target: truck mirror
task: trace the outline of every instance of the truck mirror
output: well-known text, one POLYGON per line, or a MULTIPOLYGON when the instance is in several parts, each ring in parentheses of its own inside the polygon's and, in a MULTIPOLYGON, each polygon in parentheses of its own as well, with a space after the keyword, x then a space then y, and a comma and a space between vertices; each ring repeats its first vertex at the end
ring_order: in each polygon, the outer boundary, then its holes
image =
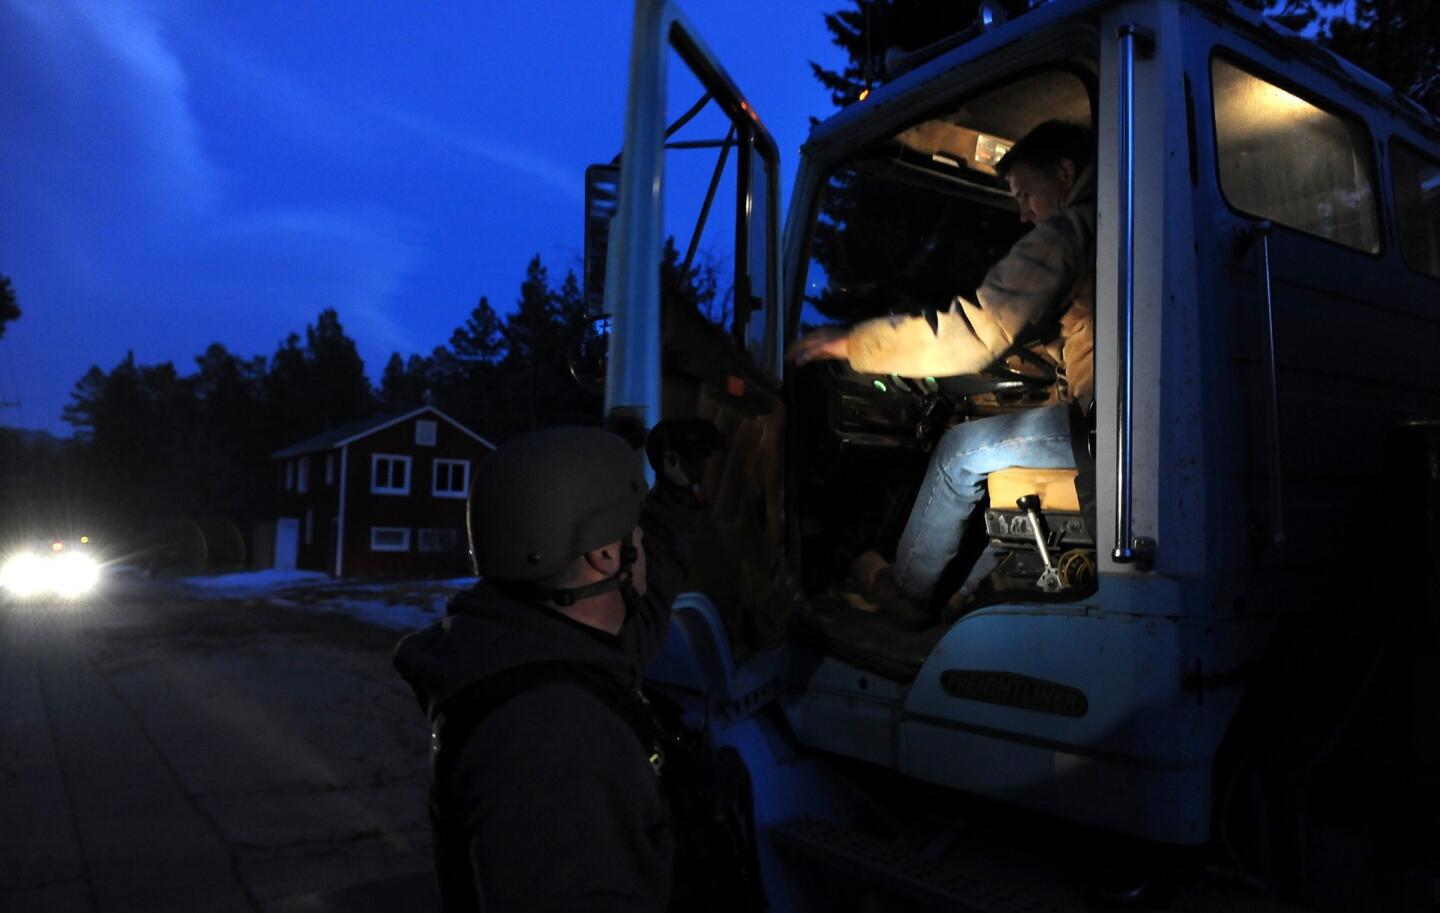
POLYGON ((747 143, 748 148, 741 158, 741 196, 737 218, 737 261, 735 299, 736 330, 758 364, 767 364, 766 357, 767 302, 774 253, 770 227, 771 185, 772 178, 764 158, 752 143, 747 143))
POLYGON ((619 196, 620 166, 616 164, 596 164, 588 167, 585 173, 585 208, 583 290, 586 312, 594 318, 604 312, 604 290, 611 221, 618 210, 619 196))

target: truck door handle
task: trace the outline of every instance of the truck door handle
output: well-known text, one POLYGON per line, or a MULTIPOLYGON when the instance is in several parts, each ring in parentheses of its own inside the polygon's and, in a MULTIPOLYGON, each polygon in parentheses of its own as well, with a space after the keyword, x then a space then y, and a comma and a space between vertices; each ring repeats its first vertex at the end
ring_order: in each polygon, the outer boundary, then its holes
POLYGON ((1120 44, 1119 67, 1120 99, 1118 117, 1121 175, 1119 224, 1120 246, 1118 267, 1119 317, 1117 348, 1119 379, 1117 394, 1116 455, 1116 527, 1112 560, 1118 563, 1132 563, 1143 569, 1153 566, 1155 542, 1147 537, 1135 537, 1133 531, 1133 376, 1135 291, 1134 286, 1134 200, 1135 164, 1134 119, 1135 61, 1154 55, 1154 39, 1150 32, 1134 24, 1117 29, 1116 36, 1120 44))
POLYGON ((1270 249, 1269 243, 1274 227, 1270 220, 1259 220, 1237 229, 1237 255, 1243 257, 1259 242, 1265 311, 1264 329, 1265 341, 1264 351, 1266 374, 1268 385, 1267 408, 1267 427, 1268 439, 1267 470, 1269 494, 1269 508, 1273 541, 1277 546, 1286 543, 1283 503, 1280 420, 1278 400, 1278 377, 1270 249))

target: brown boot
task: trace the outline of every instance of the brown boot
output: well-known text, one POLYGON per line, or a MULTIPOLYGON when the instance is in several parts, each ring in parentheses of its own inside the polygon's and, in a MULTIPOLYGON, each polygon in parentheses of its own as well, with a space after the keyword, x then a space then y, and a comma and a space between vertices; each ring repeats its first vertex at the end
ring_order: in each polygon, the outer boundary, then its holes
POLYGON ((948 598, 941 610, 941 618, 948 623, 956 620, 972 610, 977 598, 974 593, 961 589, 948 598))
POLYGON ((869 551, 861 554, 852 565, 852 577, 863 596, 875 603, 897 624, 910 630, 919 630, 930 627, 938 620, 924 601, 906 592, 895 577, 892 566, 875 552, 869 551))
POLYGON ((851 565, 850 576, 858 591, 863 594, 868 592, 872 586, 874 578, 880 570, 889 566, 889 562, 884 559, 878 552, 871 550, 862 553, 855 558, 851 565))

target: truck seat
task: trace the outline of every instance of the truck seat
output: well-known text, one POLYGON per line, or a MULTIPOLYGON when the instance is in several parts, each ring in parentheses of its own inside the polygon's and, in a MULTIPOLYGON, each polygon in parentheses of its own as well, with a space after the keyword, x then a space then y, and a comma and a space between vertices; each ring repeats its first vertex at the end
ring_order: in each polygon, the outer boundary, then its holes
POLYGON ((990 473, 987 484, 991 504, 997 508, 1011 509, 1021 497, 1031 494, 1039 495, 1042 511, 1080 512, 1080 504, 1075 483, 1079 470, 1072 468, 1044 468, 1012 467, 990 473))

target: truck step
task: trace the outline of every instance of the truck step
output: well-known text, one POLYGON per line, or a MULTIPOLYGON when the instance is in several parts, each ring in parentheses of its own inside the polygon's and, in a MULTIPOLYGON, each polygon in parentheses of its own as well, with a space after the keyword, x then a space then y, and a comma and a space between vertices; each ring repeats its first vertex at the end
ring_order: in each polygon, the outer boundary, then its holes
POLYGON ((1068 913, 1086 908, 1076 887, 1050 879, 1016 879, 1013 872, 1000 873, 980 859, 967 864, 948 858, 937 859, 815 817, 805 816, 776 825, 771 832, 778 848, 869 884, 880 891, 956 913, 1068 913))

